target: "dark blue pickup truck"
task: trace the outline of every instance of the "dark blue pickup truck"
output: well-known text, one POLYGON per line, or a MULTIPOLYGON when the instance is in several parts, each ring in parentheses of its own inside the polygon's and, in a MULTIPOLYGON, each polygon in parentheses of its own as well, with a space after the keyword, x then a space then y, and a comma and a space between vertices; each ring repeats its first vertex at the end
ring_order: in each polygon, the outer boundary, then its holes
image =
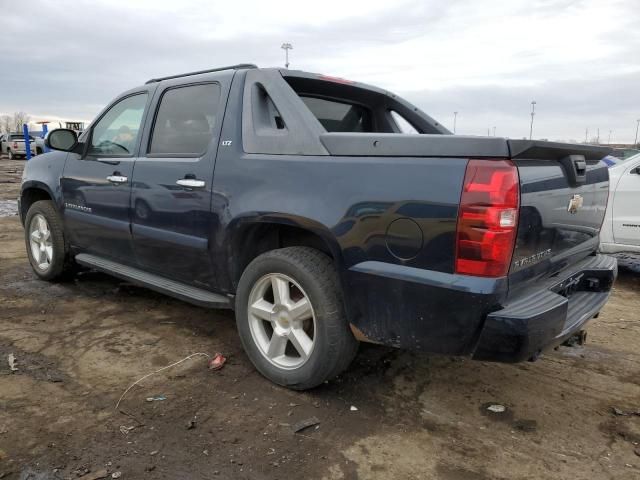
POLYGON ((29 259, 37 276, 45 280, 61 279, 81 267, 99 270, 205 307, 235 309, 241 343, 259 371, 274 382, 296 389, 311 388, 342 372, 354 358, 359 340, 414 350, 506 362, 525 361, 579 333, 606 303, 618 269, 614 259, 596 253, 608 195, 607 149, 593 146, 487 137, 456 136, 408 102, 387 91, 338 77, 243 65, 154 79, 117 97, 78 139, 72 130, 52 130, 45 141, 53 151, 27 162, 21 189, 20 208, 29 259))

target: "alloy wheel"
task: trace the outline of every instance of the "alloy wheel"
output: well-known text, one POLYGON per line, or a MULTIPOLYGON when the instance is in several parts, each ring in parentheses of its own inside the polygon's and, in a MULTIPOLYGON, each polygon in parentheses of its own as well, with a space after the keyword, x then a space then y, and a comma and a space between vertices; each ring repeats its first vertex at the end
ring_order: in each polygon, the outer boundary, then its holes
POLYGON ((295 369, 301 367, 310 357, 313 350, 316 336, 316 323, 314 311, 309 298, 300 285, 288 276, 278 273, 273 273, 261 277, 254 285, 249 295, 248 308, 249 325, 252 337, 262 355, 272 364, 283 369, 295 369))
POLYGON ((53 246, 50 227, 45 217, 41 214, 37 214, 31 220, 29 232, 29 239, 32 256, 38 269, 42 271, 46 271, 50 267, 53 256, 53 246))

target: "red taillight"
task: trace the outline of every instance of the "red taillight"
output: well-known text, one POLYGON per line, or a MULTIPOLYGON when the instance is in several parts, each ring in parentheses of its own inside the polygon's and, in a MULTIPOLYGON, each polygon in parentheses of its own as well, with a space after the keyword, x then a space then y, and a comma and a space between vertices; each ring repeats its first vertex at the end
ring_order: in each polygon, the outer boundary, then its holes
POLYGON ((12 148, 16 149, 18 148, 18 144, 19 143, 15 142, 14 141, 13 146, 12 148))
POLYGON ((471 159, 467 165, 458 215, 456 249, 456 272, 460 274, 493 277, 505 276, 508 272, 516 238, 519 199, 519 182, 517 169, 513 163, 507 160, 487 160, 471 159))

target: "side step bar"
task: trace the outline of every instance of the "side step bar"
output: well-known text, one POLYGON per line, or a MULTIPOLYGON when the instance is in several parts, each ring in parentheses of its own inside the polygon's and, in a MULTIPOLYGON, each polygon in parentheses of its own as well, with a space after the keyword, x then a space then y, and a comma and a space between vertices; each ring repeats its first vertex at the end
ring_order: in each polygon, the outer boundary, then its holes
POLYGON ((205 290, 194 287, 131 267, 90 254, 81 253, 75 256, 75 261, 80 264, 131 282, 150 289, 188 302, 203 307, 229 309, 233 308, 231 298, 205 290))

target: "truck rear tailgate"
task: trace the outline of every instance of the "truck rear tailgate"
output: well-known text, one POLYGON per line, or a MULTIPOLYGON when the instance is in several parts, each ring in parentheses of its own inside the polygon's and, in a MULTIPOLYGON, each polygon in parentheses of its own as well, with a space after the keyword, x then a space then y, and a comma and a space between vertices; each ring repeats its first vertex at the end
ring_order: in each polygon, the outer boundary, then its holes
POLYGON ((608 195, 608 168, 599 160, 609 153, 610 149, 596 146, 520 140, 508 140, 510 155, 518 170, 520 182, 520 212, 517 236, 509 276, 509 297, 516 295, 527 285, 552 276, 561 270, 580 261, 597 250, 599 241, 599 233, 605 213, 608 195))

